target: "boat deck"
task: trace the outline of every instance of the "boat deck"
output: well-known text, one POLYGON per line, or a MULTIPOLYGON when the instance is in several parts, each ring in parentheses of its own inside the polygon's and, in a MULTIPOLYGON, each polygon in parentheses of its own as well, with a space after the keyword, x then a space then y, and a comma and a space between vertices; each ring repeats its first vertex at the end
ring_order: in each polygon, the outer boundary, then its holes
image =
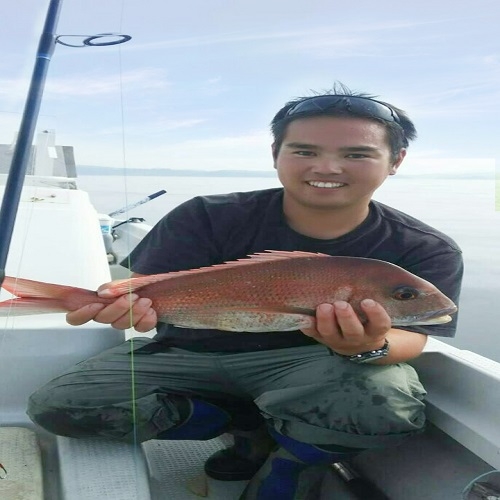
MULTIPOLYGON (((8 467, 9 455, 4 456, 8 473, 0 483, 0 499, 7 500, 19 499, 13 492, 26 491, 23 500, 145 500, 195 500, 201 498, 221 500, 237 500, 247 482, 220 482, 203 476, 203 463, 209 455, 230 442, 227 436, 204 442, 194 441, 150 441, 139 447, 115 442, 92 439, 79 440, 54 436, 41 431, 36 432, 43 469, 44 496, 32 486, 37 474, 32 470, 28 472, 8 467), (29 489, 11 487, 15 481, 29 489)), ((468 483, 479 475, 493 468, 433 425, 429 425, 426 433, 409 439, 399 447, 365 452, 352 462, 357 469, 392 500, 446 500, 461 499, 461 493, 468 483)), ((309 472, 310 492, 302 500, 355 500, 356 498, 329 467, 315 467, 309 472)))

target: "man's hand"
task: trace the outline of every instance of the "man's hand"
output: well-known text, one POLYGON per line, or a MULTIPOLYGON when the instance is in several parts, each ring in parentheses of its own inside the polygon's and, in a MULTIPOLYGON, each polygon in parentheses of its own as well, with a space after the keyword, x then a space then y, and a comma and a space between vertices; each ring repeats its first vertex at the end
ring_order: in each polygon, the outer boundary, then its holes
POLYGON ((147 298, 140 298, 135 294, 127 294, 118 298, 112 303, 108 305, 100 303, 90 304, 79 309, 71 312, 66 315, 67 322, 72 325, 80 325, 92 320, 101 323, 110 324, 115 328, 120 329, 135 328, 136 331, 143 333, 154 329, 157 323, 157 316, 155 311, 151 307, 152 301, 147 298))
POLYGON ((343 355, 351 355, 381 348, 384 344, 387 335, 391 328, 391 319, 383 307, 372 299, 366 299, 361 302, 361 307, 366 316, 368 321, 363 325, 351 306, 346 301, 338 301, 333 304, 320 304, 316 310, 316 327, 301 330, 304 334, 313 338, 327 346, 337 353, 343 355))

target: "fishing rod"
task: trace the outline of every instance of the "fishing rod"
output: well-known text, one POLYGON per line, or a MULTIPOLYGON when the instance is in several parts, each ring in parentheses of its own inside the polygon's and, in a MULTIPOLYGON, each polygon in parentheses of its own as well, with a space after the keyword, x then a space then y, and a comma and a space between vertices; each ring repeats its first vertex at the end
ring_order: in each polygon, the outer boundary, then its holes
POLYGON ((109 217, 113 217, 117 215, 128 211, 148 202, 166 193, 166 190, 161 190, 159 191, 154 193, 132 204, 130 204, 124 207, 114 211, 108 214, 109 217))
POLYGON ((44 25, 37 50, 35 63, 13 155, 0 210, 0 287, 3 282, 5 275, 5 269, 21 195, 27 168, 31 155, 31 149, 50 61, 57 43, 72 47, 98 46, 113 45, 125 42, 132 38, 128 35, 105 33, 94 35, 61 35, 57 36, 55 32, 62 5, 62 0, 50 0, 44 25), (65 36, 74 36, 82 38, 82 45, 70 45, 59 40, 65 36), (100 40, 110 36, 117 38, 111 41, 100 40))
POLYGON ((23 184, 31 152, 31 148, 46 77, 51 57, 55 48, 55 31, 61 7, 62 0, 51 0, 48 9, 44 26, 37 50, 36 59, 19 131, 7 180, 0 213, 0 286, 5 276, 5 269, 23 184))

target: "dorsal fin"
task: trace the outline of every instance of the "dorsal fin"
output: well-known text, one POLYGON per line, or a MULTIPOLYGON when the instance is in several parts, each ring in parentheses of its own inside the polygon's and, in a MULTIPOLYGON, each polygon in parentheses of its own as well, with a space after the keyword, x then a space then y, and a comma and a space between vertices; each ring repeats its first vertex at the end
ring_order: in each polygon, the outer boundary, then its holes
POLYGON ((246 258, 236 260, 197 269, 188 270, 145 276, 114 281, 100 289, 98 293, 99 297, 108 298, 117 297, 134 291, 148 285, 166 280, 194 274, 219 271, 223 269, 234 268, 259 264, 299 258, 320 258, 329 257, 329 255, 318 253, 314 253, 298 251, 284 251, 266 250, 265 252, 257 253, 250 255, 246 258))

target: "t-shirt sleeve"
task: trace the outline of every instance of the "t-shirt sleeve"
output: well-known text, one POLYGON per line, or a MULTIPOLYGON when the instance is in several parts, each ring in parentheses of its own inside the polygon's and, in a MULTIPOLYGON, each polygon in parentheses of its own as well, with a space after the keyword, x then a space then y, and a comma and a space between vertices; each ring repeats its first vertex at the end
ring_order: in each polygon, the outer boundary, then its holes
POLYGON ((159 221, 121 264, 134 272, 142 274, 155 274, 202 267, 212 265, 218 261, 219 251, 216 247, 216 242, 212 236, 212 225, 200 198, 195 198, 178 206, 159 221))
MULTIPOLYGON (((430 282, 455 303, 459 307, 460 294, 464 268, 462 255, 459 250, 450 248, 448 251, 444 251, 427 256, 411 266, 404 266, 407 270, 430 282)), ((445 337, 454 337, 456 333, 457 323, 459 312, 452 314, 452 321, 448 323, 437 325, 419 325, 404 327, 403 329, 429 335, 445 337)))

